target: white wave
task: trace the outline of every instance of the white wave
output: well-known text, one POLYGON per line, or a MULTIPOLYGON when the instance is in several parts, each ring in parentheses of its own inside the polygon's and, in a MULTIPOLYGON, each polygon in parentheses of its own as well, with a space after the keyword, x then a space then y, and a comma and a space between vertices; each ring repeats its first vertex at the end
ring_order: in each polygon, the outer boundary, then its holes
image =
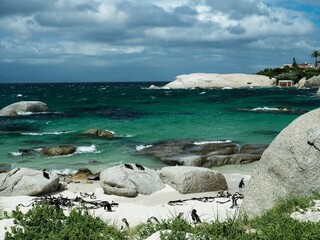
POLYGON ((101 152, 97 150, 96 146, 92 144, 91 146, 81 146, 77 147, 77 149, 75 153, 75 154, 90 153, 99 153, 101 152))
POLYGON ((115 132, 107 129, 104 130, 107 131, 113 134, 115 134, 115 132))
POLYGON ((136 148, 137 151, 140 151, 146 148, 152 147, 154 145, 137 145, 136 148))
POLYGON ((61 114, 61 112, 32 112, 18 111, 17 114, 21 116, 25 116, 37 114, 37 115, 42 114, 52 114, 50 113, 57 114, 61 114))
POLYGON ((200 92, 202 93, 198 93, 201 95, 205 94, 207 92, 200 92))
POLYGON ((22 97, 24 95, 21 94, 17 94, 17 97, 22 97))
POLYGON ((223 87, 222 90, 230 90, 234 88, 231 87, 223 87))
POLYGON ((45 132, 37 133, 33 132, 27 133, 19 133, 22 135, 36 136, 49 135, 58 135, 71 133, 76 131, 57 131, 55 132, 45 132))
POLYGON ((51 173, 65 175, 69 175, 74 174, 78 171, 77 170, 69 169, 55 169, 48 171, 51 173))
POLYGON ((229 140, 214 140, 212 141, 197 141, 192 144, 197 145, 201 145, 215 143, 230 143, 233 141, 229 140))
POLYGON ((258 107, 251 110, 254 111, 288 111, 288 109, 284 108, 279 109, 279 108, 262 107, 258 107))
POLYGON ((12 156, 22 156, 22 152, 10 152, 8 153, 12 156))

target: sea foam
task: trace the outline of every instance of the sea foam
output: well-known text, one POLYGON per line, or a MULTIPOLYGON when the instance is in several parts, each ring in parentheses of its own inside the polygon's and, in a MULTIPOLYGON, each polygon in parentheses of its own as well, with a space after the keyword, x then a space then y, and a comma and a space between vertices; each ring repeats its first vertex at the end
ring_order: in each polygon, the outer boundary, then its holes
POLYGON ((201 145, 215 143, 230 143, 233 141, 229 140, 214 140, 212 141, 197 141, 192 144, 197 145, 201 145))
POLYGON ((54 132, 42 132, 38 133, 34 132, 26 133, 19 133, 22 135, 36 136, 49 135, 58 135, 71 133, 76 131, 56 131, 54 132))
POLYGON ((75 153, 75 154, 90 153, 100 153, 100 150, 99 152, 94 144, 90 145, 92 146, 81 146, 77 147, 77 149, 75 153))
POLYGON ((137 151, 141 151, 141 150, 154 146, 152 145, 137 145, 136 148, 137 151))

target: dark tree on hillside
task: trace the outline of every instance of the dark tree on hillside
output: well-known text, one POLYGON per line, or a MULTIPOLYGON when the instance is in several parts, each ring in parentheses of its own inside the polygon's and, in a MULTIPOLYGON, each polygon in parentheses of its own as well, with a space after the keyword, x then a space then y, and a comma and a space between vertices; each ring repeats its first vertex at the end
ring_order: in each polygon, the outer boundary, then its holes
POLYGON ((295 57, 293 57, 293 60, 292 67, 297 67, 297 65, 295 57))
POLYGON ((315 66, 317 67, 318 62, 317 58, 320 56, 320 52, 317 50, 316 50, 312 52, 311 57, 314 58, 315 58, 315 66))

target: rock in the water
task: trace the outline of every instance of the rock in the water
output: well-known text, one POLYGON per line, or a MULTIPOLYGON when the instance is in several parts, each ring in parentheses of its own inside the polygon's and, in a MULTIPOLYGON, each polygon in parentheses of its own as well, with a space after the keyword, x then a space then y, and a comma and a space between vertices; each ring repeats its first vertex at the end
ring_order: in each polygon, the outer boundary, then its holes
POLYGON ((98 129, 91 129, 86 131, 82 134, 88 135, 95 136, 103 138, 114 138, 114 133, 110 131, 106 130, 98 129))
POLYGON ((49 178, 45 177, 42 171, 35 170, 26 168, 15 168, 9 172, 0 174, 0 196, 19 196, 21 195, 36 196, 56 191, 59 189, 59 177, 55 174, 49 174, 49 178))
POLYGON ((136 197, 138 194, 149 195, 164 188, 165 186, 158 175, 155 170, 144 167, 144 170, 140 170, 135 164, 126 164, 112 167, 105 170, 100 173, 101 186, 106 194, 111 194, 120 196, 131 197, 136 197))
POLYGON ((264 87, 270 87, 275 86, 275 79, 271 79, 267 76, 252 74, 218 74, 214 73, 210 74, 204 73, 191 73, 193 74, 181 75, 177 76, 175 80, 167 84, 162 88, 167 89, 177 89, 200 88, 224 88, 228 87, 235 88, 264 87))
POLYGON ((250 217, 261 215, 265 211, 273 207, 278 198, 285 198, 289 195, 298 195, 309 196, 315 191, 320 191, 320 134, 320 109, 317 109, 301 116, 294 121, 278 135, 263 154, 253 173, 246 192, 246 196, 241 207, 241 211, 245 213, 250 217))
POLYGON ((317 90, 316 97, 320 97, 320 88, 317 90))
POLYGON ((221 173, 205 168, 196 167, 178 166, 173 167, 165 167, 160 170, 160 176, 163 182, 169 185, 175 189, 182 194, 191 193, 205 192, 223 190, 227 190, 228 186, 225 177, 221 173))
POLYGON ((20 102, 14 103, 1 109, 0 112, 0 116, 16 116, 20 114, 20 113, 31 112, 43 112, 48 111, 48 108, 46 104, 42 102, 38 101, 22 101, 20 102))
POLYGON ((41 149, 41 152, 46 155, 50 156, 54 156, 65 155, 73 154, 77 149, 75 146, 71 145, 60 145, 62 146, 45 147, 41 149))
POLYGON ((240 164, 247 163, 259 160, 263 151, 267 148, 267 145, 245 145, 239 148, 238 144, 227 142, 216 142, 200 143, 189 141, 170 141, 166 142, 157 143, 137 151, 141 154, 153 156, 165 163, 172 166, 179 165, 205 167, 212 167, 230 164, 240 164))

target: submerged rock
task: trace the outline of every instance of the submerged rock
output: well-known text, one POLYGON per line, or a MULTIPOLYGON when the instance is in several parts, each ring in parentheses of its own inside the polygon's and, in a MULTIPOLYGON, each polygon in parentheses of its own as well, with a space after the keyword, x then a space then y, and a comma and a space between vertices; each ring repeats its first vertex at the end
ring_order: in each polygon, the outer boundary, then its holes
POLYGON ((35 196, 41 195, 47 193, 53 192, 58 190, 60 186, 59 183, 59 177, 55 174, 51 174, 45 175, 42 171, 25 168, 15 168, 9 172, 0 174, 0 196, 18 196, 22 195, 35 196))
POLYGON ((165 167, 160 170, 160 176, 163 182, 169 185, 175 189, 180 193, 184 194, 191 193, 205 192, 223 190, 227 190, 228 186, 225 177, 220 173, 206 168, 194 167, 178 166, 173 167, 165 167))
POLYGON ((285 198, 291 195, 298 195, 309 196, 316 192, 320 191, 320 134, 320 108, 303 115, 295 120, 278 135, 263 154, 253 173, 246 192, 246 196, 241 207, 241 211, 245 213, 250 217, 258 216, 268 209, 272 208, 276 202, 278 198, 285 198))
POLYGON ((111 194, 120 196, 131 197, 136 197, 138 194, 149 195, 164 188, 165 186, 158 175, 155 170, 150 169, 136 164, 124 164, 122 165, 116 166, 109 168, 105 170, 100 173, 101 186, 106 194, 111 194))
POLYGON ((18 113, 33 112, 43 112, 48 111, 48 108, 46 104, 42 102, 38 101, 22 101, 20 102, 14 103, 1 109, 0 112, 0 116, 17 116, 20 114, 18 113))
POLYGON ((200 143, 189 141, 170 141, 166 142, 162 142, 151 145, 138 151, 141 154, 146 155, 150 155, 169 165, 175 166, 176 165, 206 167, 212 167, 230 164, 240 164, 247 163, 259 160, 263 151, 267 148, 267 145, 245 145, 241 147, 234 143, 226 142, 216 142, 200 143))
POLYGON ((114 138, 114 133, 110 131, 106 130, 98 129, 92 129, 88 130, 83 133, 84 135, 95 136, 103 138, 108 138, 106 139, 113 138, 114 138))
POLYGON ((42 148, 41 151, 44 154, 49 156, 53 156, 66 155, 72 154, 78 149, 75 146, 71 145, 59 145, 61 146, 46 147, 42 148))

